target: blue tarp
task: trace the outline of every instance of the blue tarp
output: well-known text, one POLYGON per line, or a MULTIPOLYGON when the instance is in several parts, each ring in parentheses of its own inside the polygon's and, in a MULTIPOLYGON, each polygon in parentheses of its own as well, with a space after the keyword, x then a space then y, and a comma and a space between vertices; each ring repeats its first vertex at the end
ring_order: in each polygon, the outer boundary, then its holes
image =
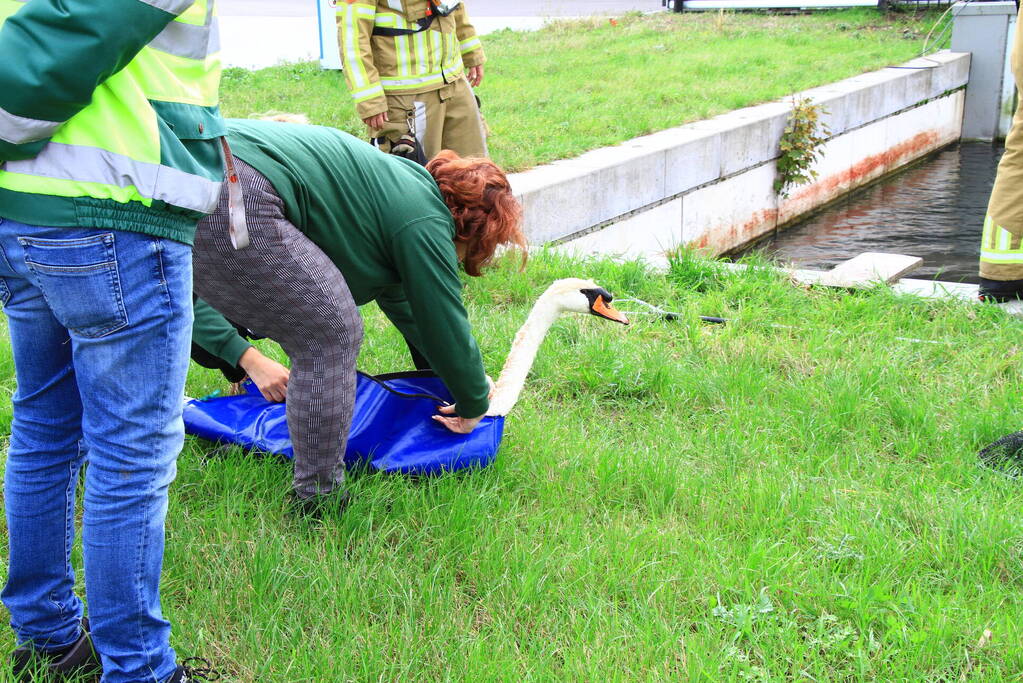
MULTIPOLYGON (((432 419, 438 403, 434 398, 398 396, 360 373, 358 377, 354 416, 345 457, 346 466, 368 463, 375 470, 411 474, 434 474, 490 465, 496 455, 503 434, 504 417, 485 417, 472 433, 465 435, 453 433, 432 419)), ((246 393, 242 395, 187 401, 184 410, 185 432, 213 441, 237 444, 243 447, 293 458, 294 454, 287 426, 285 404, 265 401, 251 382, 245 382, 246 393)), ((450 402, 452 397, 440 379, 428 372, 410 372, 378 377, 391 389, 402 394, 429 394, 450 402)))

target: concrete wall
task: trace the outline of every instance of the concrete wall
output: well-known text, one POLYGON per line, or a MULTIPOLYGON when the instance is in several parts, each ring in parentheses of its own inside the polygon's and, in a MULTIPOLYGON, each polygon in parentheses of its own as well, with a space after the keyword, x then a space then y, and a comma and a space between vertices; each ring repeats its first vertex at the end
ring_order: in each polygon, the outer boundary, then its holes
POLYGON ((953 8, 954 21, 951 46, 954 51, 971 53, 969 81, 966 97, 962 137, 966 139, 987 140, 1007 137, 1014 109, 1015 86, 1010 67, 1010 59, 1017 17, 1015 1, 957 3, 953 8))
POLYGON ((574 251, 653 256, 681 244, 699 245, 715 255, 734 249, 863 184, 959 138, 970 57, 966 54, 943 52, 896 67, 869 73, 801 93, 826 107, 829 113, 824 117, 833 135, 824 146, 816 183, 795 188, 787 199, 780 200, 773 191, 778 143, 792 109, 787 101, 767 103, 639 138, 517 174, 510 179, 524 207, 526 232, 532 244, 561 243, 574 251))

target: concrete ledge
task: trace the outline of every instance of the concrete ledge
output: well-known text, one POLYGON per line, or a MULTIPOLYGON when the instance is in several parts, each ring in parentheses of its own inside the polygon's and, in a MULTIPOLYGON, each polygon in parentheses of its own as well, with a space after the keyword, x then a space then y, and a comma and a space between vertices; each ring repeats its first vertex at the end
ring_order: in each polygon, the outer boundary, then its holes
POLYGON ((735 248, 853 188, 958 138, 962 116, 962 88, 968 80, 970 55, 946 51, 799 93, 825 106, 831 135, 817 169, 821 176, 815 184, 801 187, 797 196, 779 201, 773 190, 778 143, 791 112, 791 98, 751 107, 653 134, 511 176, 512 185, 523 204, 526 233, 532 243, 557 242, 579 237, 595 249, 635 249, 631 242, 669 247, 692 242, 717 254, 735 248), (649 209, 657 222, 670 221, 661 227, 644 227, 643 212, 649 209), (600 237, 586 233, 607 230, 619 221, 625 224, 600 237), (676 224, 675 206, 682 207, 676 224))

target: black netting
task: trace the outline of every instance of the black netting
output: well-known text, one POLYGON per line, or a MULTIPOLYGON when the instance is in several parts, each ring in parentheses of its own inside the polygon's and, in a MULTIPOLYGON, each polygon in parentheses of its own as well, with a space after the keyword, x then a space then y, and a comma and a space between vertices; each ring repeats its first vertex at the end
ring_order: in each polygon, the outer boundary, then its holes
POLYGON ((1023 431, 1019 431, 1003 437, 990 444, 978 453, 982 464, 1014 476, 1023 475, 1023 431))

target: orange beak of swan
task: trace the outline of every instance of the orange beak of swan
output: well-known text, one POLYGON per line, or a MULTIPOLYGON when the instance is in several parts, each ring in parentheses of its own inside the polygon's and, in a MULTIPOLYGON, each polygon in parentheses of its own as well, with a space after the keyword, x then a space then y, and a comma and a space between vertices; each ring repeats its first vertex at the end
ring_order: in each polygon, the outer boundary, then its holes
POLYGON ((606 301, 603 295, 597 295, 591 306, 591 310, 594 314, 607 319, 627 325, 629 324, 629 320, 622 312, 618 310, 608 301, 606 301))

